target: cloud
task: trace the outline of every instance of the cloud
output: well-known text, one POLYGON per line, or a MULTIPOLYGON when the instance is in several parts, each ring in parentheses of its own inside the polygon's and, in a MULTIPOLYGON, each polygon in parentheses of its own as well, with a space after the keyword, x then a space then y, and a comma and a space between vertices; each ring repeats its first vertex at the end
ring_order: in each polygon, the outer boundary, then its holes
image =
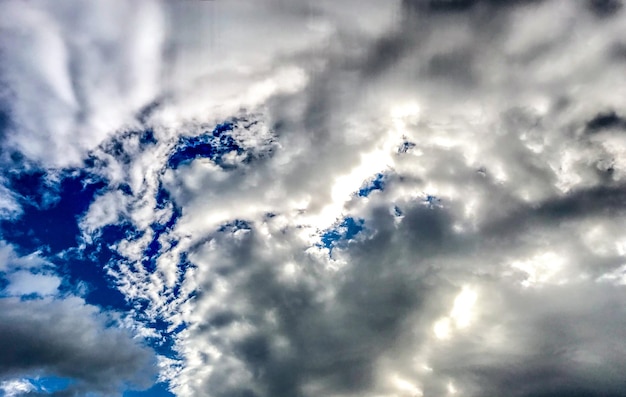
POLYGON ((9 295, 16 296, 35 294, 42 296, 54 295, 61 283, 61 279, 55 276, 40 274, 34 274, 27 271, 20 271, 9 275, 9 281, 10 283, 6 290, 9 295))
MULTIPOLYGON (((624 339, 625 175, 623 60, 615 55, 625 26, 621 2, 414 0, 391 2, 286 2, 264 1, 117 4, 79 7, 80 23, 68 19, 65 9, 53 11, 38 3, 3 5, 21 23, 40 26, 31 40, 7 40, 9 53, 41 56, 43 47, 58 55, 45 67, 17 77, 17 60, 3 63, 5 78, 17 93, 7 145, 44 164, 62 166, 89 157, 85 165, 108 181, 79 222, 86 245, 97 240, 109 225, 128 230, 111 248, 119 255, 102 265, 131 304, 135 332, 172 342, 169 357, 161 357, 160 372, 177 396, 344 396, 623 395, 624 339), (67 32, 86 34, 95 44, 73 43, 67 32), (71 158, 41 147, 68 144, 71 158), (151 24, 104 23, 139 16, 151 24), (82 25, 100 12, 105 16, 92 29, 82 25), (110 73, 97 62, 111 51, 110 73), (43 99, 32 94, 38 83, 47 88, 43 99), (77 69, 66 72, 64 58, 77 69)), ((20 338, 4 369, 8 378, 38 368, 80 380, 80 386, 105 393, 115 391, 126 374, 141 372, 148 354, 116 331, 105 329, 94 308, 79 301, 46 299, 31 301, 4 300, 7 336, 20 338), (52 317, 66 319, 39 336, 32 331, 52 317), (31 352, 30 339, 51 348, 31 352)), ((21 270, 8 287, 20 291, 52 291, 55 280, 21 270)), ((3 20, 3 29, 14 33, 18 22, 3 20)))
POLYGON ((0 363, 0 378, 45 374, 73 379, 76 383, 70 386, 69 392, 79 394, 94 392, 107 394, 116 392, 129 383, 140 386, 148 386, 145 382, 150 381, 152 358, 150 353, 135 342, 123 331, 106 327, 107 318, 94 307, 86 304, 80 298, 69 298, 61 300, 50 299, 22 301, 12 298, 0 299, 1 310, 0 333, 2 341, 0 345, 2 359, 0 363))
POLYGON ((135 122, 134 115, 159 93, 160 56, 162 48, 163 20, 157 2, 145 1, 133 5, 119 2, 88 5, 67 1, 57 7, 51 7, 44 2, 27 2, 10 1, 3 3, 0 29, 3 33, 0 47, 4 55, 1 64, 2 80, 6 87, 2 94, 3 103, 8 103, 10 120, 5 132, 4 145, 48 166, 64 166, 80 164, 87 151, 93 149, 107 137, 135 122))
POLYGON ((29 380, 17 379, 16 380, 4 381, 0 384, 0 388, 3 392, 5 397, 12 397, 27 393, 35 390, 35 388, 29 380))
POLYGON ((182 217, 170 235, 182 238, 174 252, 186 252, 196 267, 184 279, 196 292, 192 301, 178 309, 189 326, 178 342, 184 365, 174 384, 177 394, 252 395, 443 395, 455 390, 465 395, 517 393, 521 396, 576 393, 619 395, 622 386, 618 377, 596 375, 624 363, 604 347, 622 337, 617 312, 608 308, 621 302, 621 288, 597 285, 596 278, 620 266, 619 239, 608 232, 621 223, 622 166, 613 162, 621 152, 617 129, 598 139, 584 133, 606 109, 617 109, 622 102, 609 87, 619 67, 604 51, 612 46, 620 20, 598 21, 582 4, 524 1, 510 7, 494 2, 468 2, 466 9, 416 8, 403 22, 374 40, 338 41, 339 52, 310 53, 311 59, 326 59, 320 71, 310 71, 305 89, 268 100, 264 122, 273 127, 280 148, 269 158, 230 170, 200 159, 164 174, 165 186, 182 209, 182 217), (343 216, 364 219, 364 231, 329 257, 309 239, 343 216), (364 198, 332 195, 335 184, 357 193, 365 180, 391 167, 385 188, 364 198), (345 180, 362 158, 377 159, 378 168, 365 176, 345 180), (214 231, 230 219, 247 219, 248 227, 214 231), (598 301, 583 308, 570 303, 588 294, 598 301), (455 304, 469 290, 476 294, 473 305, 455 304), (564 14, 576 22, 538 24, 538 20, 554 21, 564 14), (595 55, 583 54, 586 39, 595 42, 595 55), (447 323, 446 338, 439 338, 433 327, 447 323), (409 152, 396 154, 405 141, 414 144, 409 152), (544 300, 553 304, 545 311, 533 309, 544 300), (430 195, 441 200, 437 206, 426 205, 430 195), (403 106, 415 110, 405 113, 393 110, 403 106), (581 36, 568 35, 574 25, 581 36))
POLYGON ((11 190, 2 185, 0 188, 0 215, 3 219, 18 217, 21 213, 21 208, 16 199, 15 195, 11 191, 11 190))
POLYGON ((4 272, 8 271, 12 271, 20 269, 39 269, 50 265, 47 261, 40 256, 38 252, 35 252, 28 255, 21 256, 16 253, 14 247, 4 241, 0 241, 0 271, 4 272))

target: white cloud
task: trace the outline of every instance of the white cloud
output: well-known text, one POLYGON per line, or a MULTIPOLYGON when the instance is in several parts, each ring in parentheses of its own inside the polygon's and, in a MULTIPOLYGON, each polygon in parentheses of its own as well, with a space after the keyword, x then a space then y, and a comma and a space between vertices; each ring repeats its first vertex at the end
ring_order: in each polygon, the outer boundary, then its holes
POLYGON ((89 4, 67 1, 53 6, 41 1, 30 2, 8 1, 1 4, 0 29, 3 33, 0 45, 5 55, 1 64, 3 81, 9 86, 3 98, 10 106, 11 122, 5 144, 17 149, 30 158, 49 166, 78 165, 88 151, 119 130, 134 123, 134 114, 159 95, 164 22, 158 2, 143 1, 132 4, 118 1, 89 4))
POLYGON ((50 267, 50 263, 40 256, 40 252, 34 252, 24 256, 20 256, 12 245, 4 241, 0 241, 0 271, 7 272, 22 269, 31 269, 35 270, 50 267))
POLYGON ((19 271, 15 273, 12 273, 9 277, 10 284, 5 289, 6 293, 13 296, 18 296, 34 294, 41 296, 55 295, 61 283, 61 279, 57 276, 40 274, 34 274, 28 271, 19 271))
POLYGON ((13 397, 22 395, 36 390, 35 386, 31 382, 26 379, 12 379, 14 380, 3 381, 0 384, 0 389, 4 392, 3 396, 8 397, 13 397))
POLYGON ((14 219, 22 213, 22 209, 17 201, 15 195, 6 187, 0 184, 0 217, 4 219, 14 219))

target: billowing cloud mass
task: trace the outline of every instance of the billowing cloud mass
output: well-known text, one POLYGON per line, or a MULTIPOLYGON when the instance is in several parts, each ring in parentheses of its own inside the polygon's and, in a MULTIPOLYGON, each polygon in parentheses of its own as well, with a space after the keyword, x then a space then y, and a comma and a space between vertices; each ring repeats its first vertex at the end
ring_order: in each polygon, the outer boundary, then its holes
POLYGON ((85 304, 78 298, 59 300, 28 301, 24 302, 9 298, 1 300, 0 350, 2 358, 0 362, 0 377, 42 373, 74 379, 77 383, 64 392, 68 395, 83 395, 88 392, 112 393, 116 391, 121 381, 133 381, 145 384, 151 380, 128 376, 153 364, 150 360, 150 354, 134 344, 128 336, 114 330, 105 330, 104 318, 98 315, 96 308, 85 304))
POLYGON ((376 0, 308 1, 257 0, 160 2, 150 1, 45 2, 8 0, 0 5, 0 102, 4 175, 0 180, 0 289, 0 388, 8 396, 33 394, 255 397, 626 396, 626 12, 620 0, 376 0), (31 380, 41 376, 69 379, 69 385, 51 391, 31 380), (143 394, 132 390, 149 387, 158 371, 158 383, 143 394))

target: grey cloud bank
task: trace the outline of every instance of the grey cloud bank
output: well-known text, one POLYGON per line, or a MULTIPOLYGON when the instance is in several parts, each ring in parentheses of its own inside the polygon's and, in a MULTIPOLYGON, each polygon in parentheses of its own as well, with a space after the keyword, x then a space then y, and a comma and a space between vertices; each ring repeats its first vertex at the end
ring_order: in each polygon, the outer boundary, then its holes
POLYGON ((0 303, 0 379, 41 374, 73 379, 75 383, 62 392, 67 395, 83 395, 89 392, 94 392, 108 394, 116 392, 124 381, 139 387, 145 387, 150 380, 149 374, 153 372, 150 368, 154 360, 150 352, 134 343, 126 333, 106 328, 106 317, 99 314, 97 308, 87 305, 80 298, 70 298, 62 300, 24 301, 5 297, 0 303))

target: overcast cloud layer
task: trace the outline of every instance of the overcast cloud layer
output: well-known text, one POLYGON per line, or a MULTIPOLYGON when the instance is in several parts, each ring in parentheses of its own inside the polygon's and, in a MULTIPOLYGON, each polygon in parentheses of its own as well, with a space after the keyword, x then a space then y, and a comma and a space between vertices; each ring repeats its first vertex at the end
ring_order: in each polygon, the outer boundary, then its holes
POLYGON ((329 0, 135 1, 55 2, 10 0, 0 3, 0 126, 3 174, 0 180, 0 392, 9 397, 24 395, 122 395, 157 381, 177 397, 385 397, 498 396, 529 397, 626 396, 626 13, 620 0, 329 0), (69 386, 50 391, 36 382, 44 376, 69 380, 69 386))

